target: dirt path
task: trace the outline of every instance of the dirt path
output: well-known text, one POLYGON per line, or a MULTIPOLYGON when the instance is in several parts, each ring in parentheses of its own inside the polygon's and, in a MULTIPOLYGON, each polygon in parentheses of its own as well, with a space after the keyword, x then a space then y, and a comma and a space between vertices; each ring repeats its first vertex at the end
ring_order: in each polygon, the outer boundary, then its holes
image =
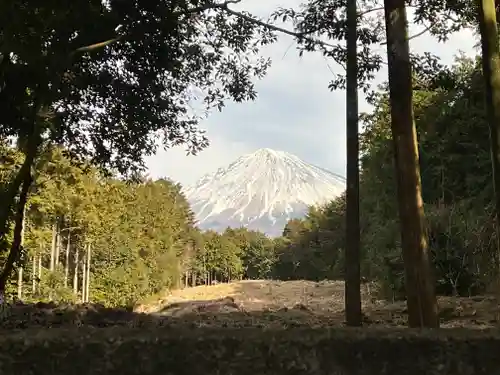
POLYGON ((326 282, 318 283, 307 281, 292 281, 286 282, 262 280, 253 280, 209 286, 201 286, 174 291, 160 300, 158 304, 143 307, 143 312, 152 312, 157 311, 166 305, 174 303, 193 301, 207 301, 219 299, 230 296, 242 308, 247 311, 258 311, 279 309, 284 307, 291 308, 299 304, 305 305, 317 312, 343 309, 344 288, 342 282, 326 282))

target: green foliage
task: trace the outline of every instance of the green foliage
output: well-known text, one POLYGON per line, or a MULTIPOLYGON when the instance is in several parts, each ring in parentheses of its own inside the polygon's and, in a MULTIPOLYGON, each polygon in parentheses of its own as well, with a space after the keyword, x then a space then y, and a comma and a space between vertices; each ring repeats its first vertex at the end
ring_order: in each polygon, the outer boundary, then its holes
MULTIPOLYGON (((327 44, 314 42, 314 40, 303 38, 297 38, 297 48, 301 57, 304 52, 318 51, 345 68, 347 60, 347 47, 345 42, 347 34, 347 2, 334 0, 310 0, 304 2, 299 9, 291 8, 279 8, 273 15, 274 19, 291 20, 297 32, 304 35, 313 36, 320 40, 329 40, 327 44)), ((360 47, 357 54, 358 64, 358 87, 367 92, 371 82, 381 67, 383 60, 377 48, 384 39, 384 20, 375 10, 381 10, 377 0, 363 0, 357 2, 358 11, 358 22, 357 37, 360 47)), ((346 75, 334 73, 334 78, 328 85, 329 89, 346 89, 346 75)))
MULTIPOLYGON (((154 181, 143 178, 139 182, 130 183, 114 178, 104 176, 94 169, 77 166, 68 159, 61 148, 48 147, 38 160, 36 174, 26 211, 23 257, 16 262, 17 272, 23 271, 22 285, 14 276, 8 290, 8 295, 16 295, 16 289, 20 290, 24 299, 72 302, 84 300, 83 285, 86 250, 89 245, 91 249, 89 294, 91 300, 107 306, 131 306, 137 301, 176 287, 245 278, 265 278, 270 276, 274 261, 274 242, 263 234, 243 229, 228 229, 222 234, 211 231, 201 232, 194 227, 194 217, 179 185, 164 179, 154 181), (53 244, 59 256, 52 252, 53 244), (52 259, 56 266, 51 270, 52 259)), ((5 185, 19 166, 15 161, 18 154, 14 148, 4 145, 1 157, 12 162, 3 164, 0 184, 5 185)))
POLYGON ((312 280, 335 279, 343 277, 343 249, 345 242, 345 196, 320 208, 311 207, 305 219, 295 219, 289 222, 284 230, 284 240, 281 241, 281 245, 277 243, 277 259, 274 269, 275 277, 281 279, 308 279, 312 280))
MULTIPOLYGON (((414 107, 419 139, 420 159, 430 253, 434 264, 437 289, 440 294, 470 295, 483 292, 497 272, 498 256, 495 252, 494 218, 492 204, 494 195, 491 177, 491 159, 489 151, 489 132, 485 117, 483 83, 479 61, 459 57, 453 67, 445 68, 429 57, 416 72, 414 84, 414 107)), ((362 116, 365 126, 361 139, 361 205, 362 275, 368 279, 381 281, 383 295, 395 300, 404 296, 404 275, 401 254, 392 145, 390 126, 390 116, 386 86, 381 86, 379 91, 369 97, 374 110, 362 116)), ((324 207, 311 210, 307 218, 289 222, 284 233, 285 239, 278 250, 280 260, 274 268, 282 278, 305 278, 314 280, 341 277, 343 264, 342 256, 345 246, 344 222, 345 218, 344 196, 324 207)))
POLYGON ((2 29, 0 48, 0 102, 3 114, 0 120, 0 136, 26 137, 36 127, 44 139, 65 146, 66 152, 111 170, 127 173, 142 167, 142 157, 154 151, 160 136, 166 146, 185 144, 192 153, 207 145, 207 139, 197 127, 199 117, 190 110, 193 100, 193 87, 202 93, 199 102, 207 110, 223 108, 226 98, 240 102, 253 99, 257 96, 251 79, 263 77, 269 64, 267 59, 255 57, 261 46, 272 42, 276 39, 269 29, 227 12, 224 6, 210 1, 182 0, 151 2, 147 0, 73 1, 71 8, 60 2, 28 2, 24 0, 5 0, 0 3, 0 22, 2 29))

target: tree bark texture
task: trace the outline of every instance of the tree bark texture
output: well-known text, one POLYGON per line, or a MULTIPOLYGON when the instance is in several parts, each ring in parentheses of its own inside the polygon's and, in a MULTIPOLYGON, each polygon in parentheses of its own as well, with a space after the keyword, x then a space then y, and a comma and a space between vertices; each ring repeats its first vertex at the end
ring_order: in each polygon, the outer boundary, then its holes
POLYGON ((5 298, 6 285, 10 277, 16 261, 18 261, 21 253, 25 207, 27 203, 28 196, 32 181, 31 171, 27 169, 27 172, 22 183, 21 190, 14 220, 15 225, 13 238, 9 254, 0 274, 0 298, 3 299, 5 298))
POLYGON ((433 276, 429 255, 424 220, 425 220, 421 192, 421 185, 417 137, 412 105, 412 78, 407 31, 407 20, 404 0, 384 0, 387 40, 387 47, 389 78, 392 132, 396 170, 402 248, 405 270, 405 283, 410 327, 438 327, 439 323, 433 276))
POLYGON ((495 0, 479 0, 479 22, 481 38, 482 54, 482 64, 483 74, 485 81, 485 89, 487 116, 490 130, 490 141, 492 164, 492 172, 495 195, 496 230, 497 242, 497 271, 500 275, 500 57, 498 31, 495 4, 495 0))
POLYGON ((346 213, 346 236, 345 259, 345 308, 346 322, 348 326, 362 326, 360 268, 360 230, 359 207, 359 145, 358 114, 358 82, 357 77, 358 73, 357 52, 357 13, 356 0, 347 0, 347 33, 346 110, 347 168, 346 213))

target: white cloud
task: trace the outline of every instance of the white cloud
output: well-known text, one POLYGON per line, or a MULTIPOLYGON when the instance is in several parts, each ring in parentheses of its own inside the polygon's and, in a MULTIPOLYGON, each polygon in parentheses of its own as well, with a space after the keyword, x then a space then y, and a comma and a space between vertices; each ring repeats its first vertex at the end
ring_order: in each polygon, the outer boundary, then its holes
MULTIPOLYGON (((332 71, 339 71, 339 67, 328 61, 320 54, 308 53, 299 59, 291 37, 282 36, 276 44, 266 47, 263 54, 272 58, 273 64, 265 78, 256 84, 259 95, 256 101, 242 104, 228 103, 222 113, 213 113, 201 126, 207 130, 211 145, 197 156, 186 156, 182 147, 160 152, 155 156, 148 158, 147 162, 151 175, 155 177, 167 176, 184 184, 190 184, 203 175, 229 163, 241 155, 262 147, 279 149, 293 153, 307 161, 343 174, 345 169, 345 95, 343 91, 331 92, 327 89, 328 83, 333 78, 332 71)), ((447 63, 453 63, 453 57, 461 50, 468 54, 473 53, 474 38, 468 30, 454 35, 447 43, 439 43, 426 34, 410 41, 410 45, 413 52, 421 53, 426 51, 437 54, 447 63)), ((275 9, 281 6, 287 7, 299 5, 301 0, 295 0, 285 3, 273 0, 245 1, 238 6, 238 10, 244 9, 265 18, 275 9)), ((386 79, 388 70, 382 69, 377 78, 378 83, 386 79)), ((365 101, 361 100, 360 110, 365 111, 369 109, 365 101)), ((410 31, 411 36, 422 29, 413 27, 410 31)), ((385 54, 385 46, 380 46, 380 52, 385 54)))

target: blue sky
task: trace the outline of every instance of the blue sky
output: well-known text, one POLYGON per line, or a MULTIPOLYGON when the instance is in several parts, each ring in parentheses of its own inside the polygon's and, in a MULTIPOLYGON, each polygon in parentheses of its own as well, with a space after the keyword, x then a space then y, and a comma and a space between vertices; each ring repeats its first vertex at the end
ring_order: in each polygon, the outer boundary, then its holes
MULTIPOLYGON (((296 155, 306 161, 340 174, 345 175, 345 91, 330 92, 327 87, 333 72, 341 72, 341 68, 319 54, 309 52, 300 58, 294 47, 292 37, 280 36, 279 41, 263 50, 262 54, 271 58, 273 63, 266 77, 256 83, 258 97, 256 101, 239 104, 229 102, 221 113, 214 112, 201 124, 212 144, 196 156, 186 156, 183 146, 161 151, 145 160, 151 177, 168 177, 185 185, 192 184, 203 175, 229 163, 240 156, 263 147, 286 151, 296 155)), ((439 43, 427 34, 409 41, 413 52, 421 53, 427 51, 438 55, 447 63, 452 63, 454 55, 462 51, 468 55, 474 55, 475 38, 469 30, 454 35, 445 43, 439 43)), ((278 1, 274 0, 243 0, 235 10, 243 9, 265 18, 277 7, 291 7, 301 4, 301 0, 278 1)), ((360 93, 360 112, 370 110, 360 93)), ((387 72, 384 68, 378 75, 376 83, 387 79, 387 72)), ((423 27, 411 27, 410 35, 418 33, 423 27)), ((380 46, 380 51, 385 53, 385 46, 380 46)))

